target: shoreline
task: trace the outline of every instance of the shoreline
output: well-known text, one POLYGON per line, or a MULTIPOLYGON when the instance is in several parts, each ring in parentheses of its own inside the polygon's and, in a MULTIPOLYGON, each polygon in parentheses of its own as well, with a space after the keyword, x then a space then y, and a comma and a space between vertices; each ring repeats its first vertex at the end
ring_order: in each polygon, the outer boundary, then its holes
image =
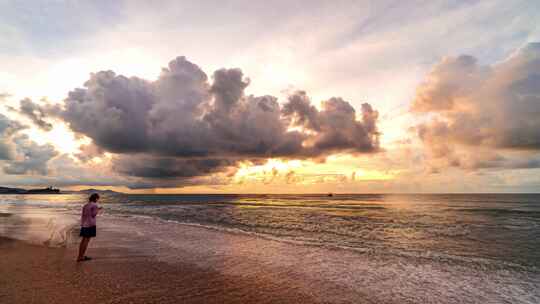
POLYGON ((7 303, 76 303, 80 302, 97 303, 272 303, 323 303, 314 298, 309 291, 293 285, 286 286, 265 277, 236 276, 182 262, 171 263, 161 262, 146 256, 123 256, 119 250, 92 249, 93 260, 85 262, 75 263, 76 248, 52 248, 27 243, 23 241, 0 237, 0 268, 2 272, 0 279, 0 301, 7 303))
POLYGON ((87 301, 94 303, 392 303, 455 303, 457 298, 462 303, 537 303, 540 298, 535 288, 540 282, 538 269, 525 269, 513 267, 495 260, 487 264, 473 259, 445 259, 443 255, 396 255, 377 251, 360 252, 278 240, 251 233, 243 233, 201 225, 188 224, 149 215, 103 214, 99 220, 97 237, 91 241, 87 254, 95 259, 89 262, 75 263, 78 246, 78 215, 71 209, 29 207, 6 209, 15 216, 0 227, 0 234, 13 239, 0 238, 0 268, 5 276, 0 279, 0 303, 67 303, 87 301), (97 291, 87 288, 93 284, 97 291))

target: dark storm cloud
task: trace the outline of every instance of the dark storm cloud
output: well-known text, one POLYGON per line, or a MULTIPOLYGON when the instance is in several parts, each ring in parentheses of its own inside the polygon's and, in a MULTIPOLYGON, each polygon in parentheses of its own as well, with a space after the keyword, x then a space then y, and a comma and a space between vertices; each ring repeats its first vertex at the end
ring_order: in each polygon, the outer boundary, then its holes
POLYGON ((234 165, 234 161, 226 159, 181 159, 169 157, 135 156, 124 156, 114 160, 113 167, 116 171, 126 175, 155 179, 186 178, 190 178, 217 172, 234 165))
POLYGON ((239 69, 221 69, 216 71, 215 70, 213 77, 214 81, 211 87, 211 91, 214 95, 214 107, 216 112, 220 112, 229 113, 234 106, 244 94, 244 90, 249 84, 249 80, 244 79, 242 71, 239 69))
POLYGON ((475 58, 468 56, 462 56, 455 58, 446 58, 432 70, 427 79, 418 89, 412 108, 413 112, 431 114, 432 119, 416 127, 419 137, 429 149, 431 158, 437 161, 442 161, 451 166, 473 168, 499 167, 504 168, 538 168, 537 161, 520 161, 505 158, 497 160, 497 154, 522 152, 521 157, 534 157, 540 150, 540 43, 531 43, 516 52, 506 60, 492 66, 480 66, 475 58))
POLYGON ((93 139, 96 145, 101 146, 105 149, 114 152, 125 152, 144 151, 148 135, 146 131, 146 117, 154 102, 153 93, 149 83, 141 79, 135 78, 130 79, 123 76, 117 76, 113 71, 105 71, 90 75, 92 76, 85 84, 86 89, 76 89, 70 92, 65 102, 65 111, 61 114, 64 120, 69 123, 72 130, 86 135, 93 139))
POLYGON ((67 122, 73 131, 91 138, 96 149, 115 153, 114 169, 124 174, 146 178, 184 178, 201 176, 223 171, 241 161, 258 161, 271 157, 294 158, 322 157, 337 152, 363 153, 379 151, 377 123, 378 113, 368 104, 363 104, 358 120, 356 110, 346 101, 336 97, 322 103, 321 111, 314 107, 305 92, 294 93, 282 107, 274 96, 245 96, 244 91, 250 82, 239 69, 219 69, 213 75, 211 84, 205 73, 196 65, 179 56, 165 67, 156 81, 149 81, 135 77, 128 78, 110 71, 104 71, 93 74, 83 87, 70 92, 65 102, 63 111, 57 114, 67 122))

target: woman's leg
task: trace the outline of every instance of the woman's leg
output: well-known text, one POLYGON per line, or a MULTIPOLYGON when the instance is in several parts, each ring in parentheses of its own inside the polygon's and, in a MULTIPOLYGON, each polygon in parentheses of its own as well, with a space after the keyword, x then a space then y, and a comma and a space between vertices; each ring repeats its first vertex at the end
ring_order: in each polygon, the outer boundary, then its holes
POLYGON ((84 259, 84 256, 87 249, 90 238, 88 237, 83 237, 81 240, 81 242, 79 248, 79 255, 77 260, 80 261, 84 259))

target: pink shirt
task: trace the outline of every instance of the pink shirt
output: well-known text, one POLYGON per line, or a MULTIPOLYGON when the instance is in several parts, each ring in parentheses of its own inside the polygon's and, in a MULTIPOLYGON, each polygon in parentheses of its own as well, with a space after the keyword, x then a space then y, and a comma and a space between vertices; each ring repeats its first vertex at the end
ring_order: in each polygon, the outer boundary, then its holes
POLYGON ((84 205, 82 209, 81 222, 81 227, 89 227, 96 226, 96 218, 98 211, 98 205, 94 202, 88 202, 88 203, 84 205))

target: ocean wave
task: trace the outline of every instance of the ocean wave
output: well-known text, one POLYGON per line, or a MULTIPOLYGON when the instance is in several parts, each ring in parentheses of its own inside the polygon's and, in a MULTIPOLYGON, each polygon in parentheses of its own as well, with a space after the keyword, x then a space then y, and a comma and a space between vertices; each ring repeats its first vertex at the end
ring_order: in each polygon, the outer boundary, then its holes
MULTIPOLYGON (((205 229, 225 233, 238 234, 248 236, 300 246, 308 246, 331 250, 343 250, 373 257, 382 258, 400 257, 427 263, 432 262, 451 264, 455 265, 459 264, 468 267, 482 268, 483 269, 489 268, 494 270, 499 269, 510 269, 536 273, 540 273, 540 268, 533 265, 523 265, 523 264, 484 257, 477 257, 463 256, 431 251, 427 251, 407 250, 373 246, 359 247, 348 246, 343 244, 329 243, 320 242, 316 240, 308 238, 291 238, 246 230, 239 228, 188 222, 183 222, 176 220, 168 220, 153 216, 135 215, 131 215, 122 217, 135 219, 140 226, 140 220, 145 220, 147 225, 153 226, 167 224, 181 225, 205 229)), ((173 238, 170 242, 177 242, 173 238)), ((113 217, 118 215, 111 215, 113 217)))

